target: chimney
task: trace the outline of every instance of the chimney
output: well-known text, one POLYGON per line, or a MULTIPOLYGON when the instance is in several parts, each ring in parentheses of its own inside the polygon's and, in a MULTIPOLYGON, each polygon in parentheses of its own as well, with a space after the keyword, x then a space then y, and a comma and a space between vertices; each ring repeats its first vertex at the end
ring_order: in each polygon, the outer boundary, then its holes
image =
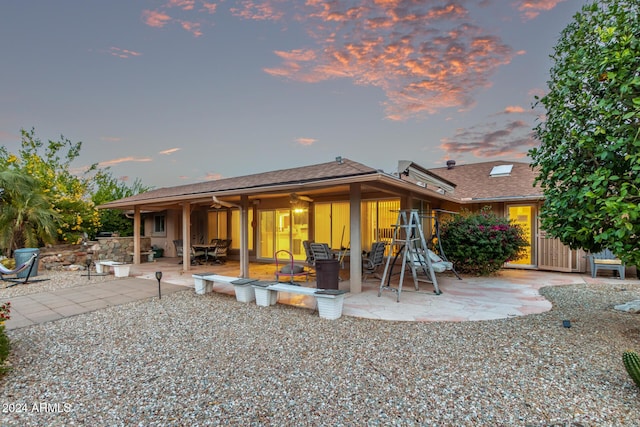
POLYGON ((454 160, 449 160, 446 162, 447 168, 448 169, 453 169, 455 167, 456 163, 456 161, 454 160))

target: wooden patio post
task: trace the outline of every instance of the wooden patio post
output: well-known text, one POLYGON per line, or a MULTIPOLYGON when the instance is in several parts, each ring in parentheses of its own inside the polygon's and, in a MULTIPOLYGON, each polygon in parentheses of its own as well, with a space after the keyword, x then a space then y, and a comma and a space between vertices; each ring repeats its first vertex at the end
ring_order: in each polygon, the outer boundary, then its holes
POLYGON ((134 208, 134 228, 133 233, 134 237, 133 242, 134 245, 133 264, 140 264, 141 240, 141 221, 140 206, 136 205, 134 208))
POLYGON ((240 277, 247 278, 249 277, 249 262, 248 239, 249 228, 248 217, 249 203, 247 195, 241 195, 240 218, 240 277))
POLYGON ((362 259, 361 236, 361 186, 358 182, 350 185, 350 292, 354 293, 358 293, 362 292, 362 259))
POLYGON ((191 242, 190 235, 191 207, 189 202, 185 201, 182 206, 182 228, 183 250, 183 271, 189 271, 191 266, 191 242))

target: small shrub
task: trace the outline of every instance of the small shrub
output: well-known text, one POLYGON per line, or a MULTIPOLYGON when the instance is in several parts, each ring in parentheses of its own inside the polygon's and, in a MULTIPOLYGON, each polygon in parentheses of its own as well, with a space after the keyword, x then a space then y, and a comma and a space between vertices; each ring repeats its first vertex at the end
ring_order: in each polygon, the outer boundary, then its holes
POLYGON ((529 245, 520 226, 511 222, 506 218, 498 216, 490 211, 490 207, 486 207, 476 214, 466 211, 453 217, 442 225, 440 235, 442 247, 448 259, 453 262, 457 271, 464 273, 478 275, 490 275, 501 269, 504 263, 517 259, 529 245))
POLYGON ((10 304, 8 301, 7 303, 0 305, 0 376, 4 374, 7 370, 5 362, 9 355, 11 346, 9 338, 6 336, 4 322, 10 318, 10 304))

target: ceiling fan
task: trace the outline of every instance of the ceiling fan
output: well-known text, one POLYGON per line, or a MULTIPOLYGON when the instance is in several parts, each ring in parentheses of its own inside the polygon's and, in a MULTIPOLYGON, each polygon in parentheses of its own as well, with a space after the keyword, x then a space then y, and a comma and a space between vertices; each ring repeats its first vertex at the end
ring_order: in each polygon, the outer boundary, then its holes
POLYGON ((302 202, 306 202, 310 203, 313 202, 313 199, 307 196, 301 195, 296 194, 298 193, 291 193, 290 196, 290 203, 292 204, 296 204, 302 202))

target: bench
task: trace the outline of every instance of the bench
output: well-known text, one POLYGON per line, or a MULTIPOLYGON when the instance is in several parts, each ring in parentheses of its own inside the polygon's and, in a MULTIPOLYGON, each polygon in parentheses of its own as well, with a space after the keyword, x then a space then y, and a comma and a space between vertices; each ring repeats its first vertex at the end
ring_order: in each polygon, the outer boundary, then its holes
MULTIPOLYGON (((141 263, 144 259, 144 256, 146 256, 148 262, 153 262, 154 260, 155 251, 151 250, 147 251, 144 251, 140 252, 140 257, 141 263)), ((128 254, 133 258, 135 254, 134 252, 129 252, 128 254)))
POLYGON ((95 261, 96 269, 96 273, 101 274, 108 273, 110 268, 113 270, 115 277, 128 277, 130 269, 131 264, 127 264, 125 263, 108 260, 95 261))
POLYGON ((197 294, 201 295, 212 292, 213 288, 214 282, 224 283, 228 284, 234 281, 239 279, 238 277, 224 276, 213 273, 201 273, 199 274, 192 274, 193 279, 194 277, 195 291, 197 294))
POLYGON ((608 248, 598 253, 588 255, 591 271, 592 278, 595 278, 598 270, 613 270, 618 272, 619 277, 623 280, 625 279, 625 264, 612 253, 608 248))
POLYGON ((266 306, 275 305, 277 301, 277 292, 284 292, 311 296, 315 297, 318 309, 319 316, 324 319, 333 320, 341 318, 345 294, 345 291, 335 290, 328 290, 305 287, 283 283, 263 282, 252 283, 255 293, 255 299, 258 306, 266 306))
POLYGON ((235 295, 238 302, 251 302, 255 300, 254 288, 250 285, 258 280, 219 275, 212 273, 202 273, 200 274, 193 274, 192 277, 194 278, 195 290, 196 294, 202 295, 213 291, 213 286, 215 282, 219 283, 232 284, 234 287, 235 295))

